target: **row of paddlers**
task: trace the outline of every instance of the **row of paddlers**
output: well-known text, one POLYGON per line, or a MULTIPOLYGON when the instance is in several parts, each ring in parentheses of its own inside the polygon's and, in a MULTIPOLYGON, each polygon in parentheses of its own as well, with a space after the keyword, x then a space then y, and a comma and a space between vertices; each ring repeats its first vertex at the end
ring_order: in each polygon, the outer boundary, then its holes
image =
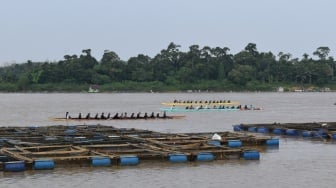
POLYGON ((261 124, 244 124, 234 125, 233 128, 234 131, 242 131, 262 133, 278 135, 293 136, 300 136, 306 138, 314 138, 326 140, 336 140, 336 122, 314 122, 312 123, 283 123, 261 124))
POLYGON ((21 171, 27 169, 52 169, 56 166, 66 164, 86 164, 92 166, 109 166, 113 164, 124 165, 135 165, 142 161, 156 160, 173 162, 202 161, 222 160, 234 158, 250 160, 258 160, 260 157, 260 152, 254 147, 267 145, 278 146, 280 141, 271 137, 260 137, 238 133, 226 132, 218 132, 215 134, 220 135, 221 139, 213 139, 214 133, 184 133, 174 134, 135 129, 121 129, 110 126, 94 125, 78 125, 76 126, 16 127, 0 127, 0 142, 1 146, 0 168, 4 171, 21 171))

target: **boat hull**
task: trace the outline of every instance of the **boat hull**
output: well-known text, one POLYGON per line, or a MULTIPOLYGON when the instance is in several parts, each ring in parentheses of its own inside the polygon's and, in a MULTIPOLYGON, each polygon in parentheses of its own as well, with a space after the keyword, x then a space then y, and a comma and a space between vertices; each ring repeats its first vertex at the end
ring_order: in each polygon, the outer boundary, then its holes
POLYGON ((142 117, 135 117, 133 118, 129 117, 111 118, 106 119, 96 118, 61 118, 53 117, 49 118, 49 120, 56 121, 106 121, 117 120, 115 121, 122 120, 128 120, 132 121, 137 120, 159 120, 176 119, 182 119, 186 117, 183 115, 172 115, 174 116, 158 117, 146 117, 148 118, 142 117))
POLYGON ((160 108, 161 111, 170 112, 205 112, 220 111, 228 111, 226 112, 234 111, 238 111, 241 109, 226 109, 228 108, 222 109, 212 109, 214 108, 210 109, 190 109, 174 108, 160 108))
POLYGON ((172 102, 162 102, 161 104, 165 106, 187 106, 194 105, 192 106, 202 105, 207 106, 205 105, 211 106, 209 105, 214 106, 214 105, 216 106, 220 106, 220 105, 224 106, 228 106, 237 105, 239 104, 239 102, 234 101, 230 102, 226 102, 210 103, 201 102, 203 103, 198 103, 192 102, 194 103, 180 102, 176 103, 172 102))
POLYGON ((211 108, 195 109, 191 109, 175 108, 160 108, 161 111, 168 112, 212 112, 216 111, 223 112, 227 112, 244 111, 250 111, 261 110, 260 108, 250 109, 245 109, 229 108, 215 108, 217 109, 211 108))

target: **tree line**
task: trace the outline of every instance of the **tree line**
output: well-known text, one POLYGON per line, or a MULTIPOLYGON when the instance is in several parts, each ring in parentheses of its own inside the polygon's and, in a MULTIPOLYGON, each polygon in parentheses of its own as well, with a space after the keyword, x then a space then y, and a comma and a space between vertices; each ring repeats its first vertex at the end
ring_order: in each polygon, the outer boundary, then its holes
POLYGON ((99 61, 91 55, 91 49, 84 49, 80 55, 65 55, 63 60, 55 62, 33 62, 28 60, 26 63, 14 64, 0 68, 0 91, 74 91, 83 90, 94 84, 99 86, 104 91, 122 90, 129 91, 146 91, 150 90, 161 91, 184 90, 195 89, 219 91, 238 90, 271 90, 280 85, 293 85, 300 86, 309 85, 318 87, 335 85, 335 60, 329 55, 330 51, 329 47, 318 47, 312 54, 317 58, 312 58, 306 53, 300 58, 293 58, 291 54, 281 52, 276 55, 271 52, 259 52, 255 43, 249 43, 242 51, 231 55, 229 47, 216 47, 212 48, 208 46, 201 47, 197 45, 190 46, 188 51, 184 52, 180 50, 181 46, 171 42, 168 47, 153 57, 142 54, 130 58, 126 61, 120 59, 116 52, 105 50, 102 57, 99 61))

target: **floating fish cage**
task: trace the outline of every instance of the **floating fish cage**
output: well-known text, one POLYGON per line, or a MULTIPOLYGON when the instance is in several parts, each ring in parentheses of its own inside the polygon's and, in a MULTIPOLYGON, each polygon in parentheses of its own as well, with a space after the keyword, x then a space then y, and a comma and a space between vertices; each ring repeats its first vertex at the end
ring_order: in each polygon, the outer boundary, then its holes
POLYGON ((313 123, 287 123, 279 124, 281 123, 263 124, 247 124, 233 125, 233 130, 243 132, 241 131, 249 132, 253 132, 283 136, 292 137, 298 137, 315 139, 320 140, 336 140, 336 122, 315 122, 313 123), (256 129, 258 131, 252 131, 256 129))
POLYGON ((183 133, 164 133, 138 129, 116 128, 112 126, 94 125, 71 125, 69 126, 57 125, 41 127, 36 126, 24 127, 0 127, 0 170, 13 172, 22 171, 27 169, 34 170, 50 170, 62 166, 76 165, 94 167, 108 167, 117 165, 124 166, 137 165, 142 162, 155 160, 164 161, 168 161, 173 163, 184 162, 204 162, 218 160, 225 160, 234 158, 239 159, 260 159, 256 157, 249 158, 244 156, 245 151, 250 150, 249 146, 270 145, 275 145, 280 143, 266 136, 255 136, 242 133, 227 132, 183 133))

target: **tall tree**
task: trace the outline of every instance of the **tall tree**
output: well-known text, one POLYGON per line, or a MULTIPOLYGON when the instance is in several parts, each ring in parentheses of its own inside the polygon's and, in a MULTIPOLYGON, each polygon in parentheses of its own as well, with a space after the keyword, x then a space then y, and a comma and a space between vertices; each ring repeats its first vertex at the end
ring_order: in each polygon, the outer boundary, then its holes
POLYGON ((319 47, 316 49, 317 50, 313 52, 313 55, 315 55, 319 57, 321 61, 322 60, 325 60, 328 55, 330 51, 329 47, 319 47))

